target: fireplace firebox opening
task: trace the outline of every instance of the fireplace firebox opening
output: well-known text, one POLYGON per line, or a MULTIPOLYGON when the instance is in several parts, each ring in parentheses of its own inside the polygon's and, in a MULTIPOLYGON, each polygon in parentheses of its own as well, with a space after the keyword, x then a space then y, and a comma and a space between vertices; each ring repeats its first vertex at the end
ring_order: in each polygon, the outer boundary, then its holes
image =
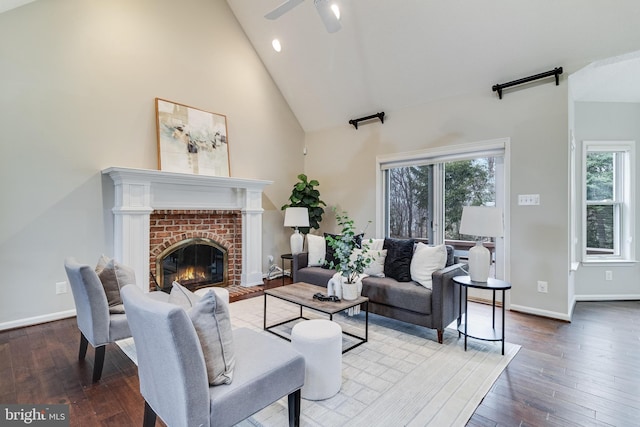
POLYGON ((174 280, 193 291, 203 287, 214 286, 228 286, 228 273, 227 250, 213 240, 208 238, 197 237, 185 239, 170 246, 160 253, 156 258, 156 276, 157 286, 162 290, 170 292, 174 280))

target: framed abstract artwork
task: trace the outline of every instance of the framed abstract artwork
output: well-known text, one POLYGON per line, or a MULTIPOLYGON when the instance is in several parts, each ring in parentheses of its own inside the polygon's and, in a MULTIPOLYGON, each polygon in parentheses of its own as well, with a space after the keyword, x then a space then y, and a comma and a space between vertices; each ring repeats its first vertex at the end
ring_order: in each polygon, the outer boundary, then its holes
POLYGON ((156 97, 157 138, 158 144, 158 166, 160 170, 165 171, 203 175, 229 177, 230 174, 226 116, 205 111, 156 97))

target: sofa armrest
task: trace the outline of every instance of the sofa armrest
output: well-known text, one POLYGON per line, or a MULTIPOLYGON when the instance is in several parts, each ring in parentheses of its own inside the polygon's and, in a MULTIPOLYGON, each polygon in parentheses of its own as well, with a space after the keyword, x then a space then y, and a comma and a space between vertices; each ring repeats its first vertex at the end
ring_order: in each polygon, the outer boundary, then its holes
POLYGON ((441 331, 458 317, 459 311, 460 286, 453 282, 454 277, 467 274, 463 269, 467 264, 458 263, 437 271, 432 274, 432 309, 433 323, 432 327, 441 331))
POLYGON ((294 254, 292 259, 291 270, 292 270, 291 274, 293 283, 299 282, 297 275, 299 269, 309 266, 308 265, 308 253, 302 252, 303 253, 294 254))

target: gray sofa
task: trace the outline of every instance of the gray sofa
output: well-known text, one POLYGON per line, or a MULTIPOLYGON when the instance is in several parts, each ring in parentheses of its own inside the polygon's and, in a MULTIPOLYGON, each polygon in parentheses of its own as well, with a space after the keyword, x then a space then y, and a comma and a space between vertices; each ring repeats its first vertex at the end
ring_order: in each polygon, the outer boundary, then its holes
MULTIPOLYGON (((363 281, 362 295, 369 298, 369 311, 383 316, 437 330, 437 338, 439 343, 443 343, 443 334, 445 327, 458 318, 460 287, 453 282, 453 277, 466 274, 461 267, 465 265, 458 263, 453 254, 453 247, 447 245, 447 263, 445 268, 432 273, 432 290, 428 289, 415 282, 399 282, 393 278, 368 276, 363 281)), ((337 271, 317 266, 308 267, 308 253, 300 253, 293 256, 292 265, 292 274, 293 282, 304 282, 327 288, 328 282, 337 271)))

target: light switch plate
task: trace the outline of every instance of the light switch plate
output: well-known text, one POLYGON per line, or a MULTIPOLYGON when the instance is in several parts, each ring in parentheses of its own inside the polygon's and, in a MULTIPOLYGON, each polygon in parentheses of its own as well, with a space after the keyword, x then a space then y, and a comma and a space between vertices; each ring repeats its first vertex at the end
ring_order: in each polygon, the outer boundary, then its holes
POLYGON ((530 194, 526 195, 518 195, 518 205, 540 205, 540 195, 538 194, 530 194))

